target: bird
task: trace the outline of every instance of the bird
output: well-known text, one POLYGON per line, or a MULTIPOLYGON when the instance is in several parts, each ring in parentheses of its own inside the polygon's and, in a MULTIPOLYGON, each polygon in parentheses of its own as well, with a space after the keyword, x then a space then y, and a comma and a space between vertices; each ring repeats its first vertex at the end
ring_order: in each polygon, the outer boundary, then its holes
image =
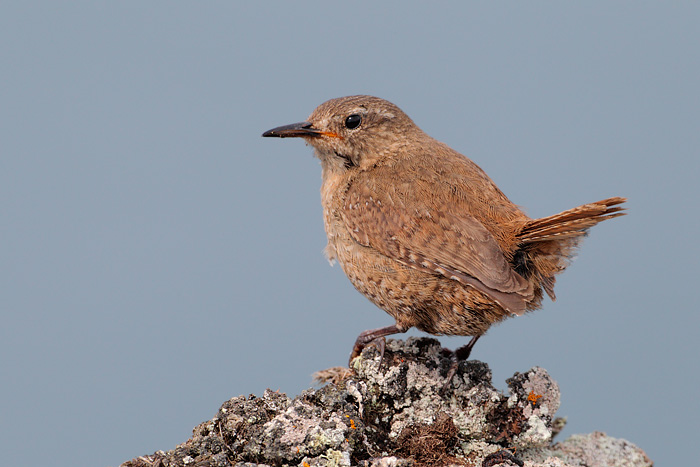
POLYGON ((422 131, 406 113, 387 100, 367 95, 355 95, 328 100, 316 108, 306 121, 277 127, 263 133, 262 137, 301 138, 313 148, 322 170, 321 199, 327 243, 325 254, 331 263, 337 262, 355 288, 395 320, 395 324, 362 332, 357 338, 350 356, 350 364, 368 344, 377 345, 383 357, 386 336, 405 332, 412 327, 433 335, 471 336, 471 341, 455 351, 450 376, 460 361, 467 360, 476 342, 494 323, 541 308, 544 294, 555 300, 555 277, 568 266, 589 229, 600 222, 623 215, 625 198, 613 197, 582 205, 544 218, 532 219, 510 200, 475 162, 422 131))

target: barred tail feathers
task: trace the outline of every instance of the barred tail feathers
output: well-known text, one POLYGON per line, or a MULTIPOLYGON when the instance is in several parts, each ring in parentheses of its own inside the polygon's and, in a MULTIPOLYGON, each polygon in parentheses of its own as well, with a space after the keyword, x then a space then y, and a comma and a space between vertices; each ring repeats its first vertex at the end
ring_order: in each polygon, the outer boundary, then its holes
POLYGON ((524 226, 517 236, 519 248, 527 258, 525 267, 536 276, 541 286, 553 301, 556 297, 554 292, 555 276, 566 268, 572 258, 581 239, 586 235, 589 228, 605 220, 625 215, 624 208, 618 206, 625 202, 627 198, 613 197, 599 201, 579 206, 554 215, 538 219, 533 219, 524 226))
POLYGON ((526 244, 575 237, 585 235, 587 230, 598 223, 608 219, 625 215, 624 208, 617 206, 625 202, 627 198, 614 197, 580 206, 548 217, 533 220, 527 223, 518 235, 519 244, 526 244))

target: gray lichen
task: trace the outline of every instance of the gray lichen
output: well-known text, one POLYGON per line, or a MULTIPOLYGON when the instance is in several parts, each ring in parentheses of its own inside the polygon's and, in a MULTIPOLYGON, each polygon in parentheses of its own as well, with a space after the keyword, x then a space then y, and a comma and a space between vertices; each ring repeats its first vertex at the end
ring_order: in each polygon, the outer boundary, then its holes
POLYGON ((653 465, 642 450, 627 441, 608 437, 602 433, 574 436, 563 442, 552 445, 552 437, 563 428, 564 419, 554 417, 561 401, 558 385, 543 368, 536 367, 507 379, 510 394, 506 395, 493 388, 489 366, 479 361, 463 362, 449 385, 444 387, 452 356, 435 339, 410 338, 406 341, 388 340, 383 359, 372 345, 354 360, 352 370, 327 370, 322 377, 336 381, 317 389, 308 389, 292 400, 283 394, 268 390, 261 396, 235 397, 223 403, 215 418, 196 427, 191 438, 171 451, 140 457, 124 463, 122 467, 169 466, 298 466, 307 467, 384 466, 389 467, 438 465, 481 466, 489 454, 488 465, 509 465, 493 463, 493 455, 508 449, 527 466, 615 466, 638 467, 653 465))

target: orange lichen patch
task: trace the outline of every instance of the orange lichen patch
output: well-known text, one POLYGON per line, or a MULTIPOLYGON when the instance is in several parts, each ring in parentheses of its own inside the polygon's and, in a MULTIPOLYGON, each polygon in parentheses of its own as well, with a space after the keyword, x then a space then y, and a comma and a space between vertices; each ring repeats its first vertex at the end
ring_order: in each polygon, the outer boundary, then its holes
POLYGON ((303 465, 303 467, 310 467, 310 465, 306 462, 304 460, 303 465))
POLYGON ((535 405, 539 399, 543 397, 543 395, 540 395, 533 392, 535 391, 531 391, 528 396, 528 401, 530 401, 534 407, 535 405))
POLYGON ((343 137, 336 133, 328 131, 324 131, 319 133, 323 134, 321 135, 327 136, 333 138, 343 139, 343 137))
MULTIPOLYGON (((351 429, 355 429, 357 428, 354 422, 354 420, 350 419, 350 427, 351 429)), ((349 417, 351 416, 346 414, 345 417, 347 418, 351 418, 349 417)))

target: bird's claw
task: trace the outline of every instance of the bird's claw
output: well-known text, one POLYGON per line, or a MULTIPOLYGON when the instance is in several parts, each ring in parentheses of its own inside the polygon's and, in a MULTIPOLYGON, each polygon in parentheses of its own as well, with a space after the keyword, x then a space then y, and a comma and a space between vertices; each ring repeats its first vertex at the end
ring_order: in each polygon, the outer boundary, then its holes
POLYGON ((353 348, 349 361, 349 366, 353 366, 352 365, 353 360, 361 354, 363 350, 369 346, 375 346, 379 352, 380 356, 380 360, 383 360, 384 355, 386 346, 386 341, 385 337, 377 337, 367 340, 361 338, 364 336, 359 336, 353 348))

